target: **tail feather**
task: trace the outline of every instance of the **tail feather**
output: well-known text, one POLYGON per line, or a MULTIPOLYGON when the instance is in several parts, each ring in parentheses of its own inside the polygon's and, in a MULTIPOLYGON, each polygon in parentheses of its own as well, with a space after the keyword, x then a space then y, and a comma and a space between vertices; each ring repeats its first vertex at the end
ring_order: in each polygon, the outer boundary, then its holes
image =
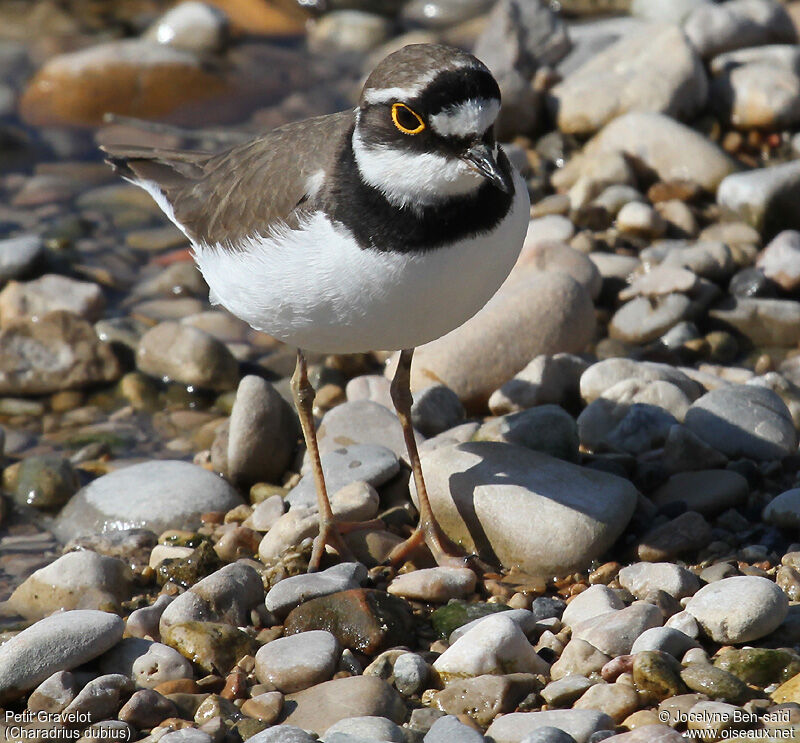
POLYGON ((124 178, 135 182, 144 181, 155 183, 161 190, 168 192, 173 188, 188 184, 202 176, 204 172, 203 167, 211 155, 203 152, 192 152, 142 147, 106 145, 100 148, 107 155, 106 162, 124 178))

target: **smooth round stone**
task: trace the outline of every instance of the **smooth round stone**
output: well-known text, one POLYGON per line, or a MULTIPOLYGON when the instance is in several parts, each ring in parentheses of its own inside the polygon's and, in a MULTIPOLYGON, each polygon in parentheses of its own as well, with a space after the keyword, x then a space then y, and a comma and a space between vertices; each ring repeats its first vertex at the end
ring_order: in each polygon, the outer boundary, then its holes
POLYGON ((390 410, 393 405, 390 392, 390 381, 383 375, 372 374, 370 375, 363 375, 350 379, 347 384, 345 390, 348 401, 369 400, 380 404, 390 410))
POLYGON ((684 294, 669 294, 652 300, 644 297, 638 297, 624 304, 614 315, 609 326, 609 337, 635 344, 643 344, 655 340, 688 316, 692 308, 692 301, 684 294))
POLYGON ((661 181, 689 180, 714 193, 721 180, 737 169, 735 162, 704 135, 663 114, 654 112, 633 112, 617 116, 585 145, 582 153, 571 161, 561 172, 561 179, 570 186, 577 180, 585 162, 594 157, 610 152, 623 152, 640 160, 655 172, 661 181))
POLYGON ((793 300, 756 297, 728 297, 708 312, 709 316, 744 335, 756 346, 794 347, 800 340, 800 331, 797 326, 800 321, 800 303, 793 300))
POLYGON ((620 209, 617 216, 617 228, 621 232, 651 239, 661 236, 666 230, 666 224, 657 211, 647 204, 639 202, 630 202, 620 209))
POLYGON ((0 701, 5 702, 15 700, 59 670, 69 670, 88 662, 104 652, 121 640, 125 623, 116 615, 100 611, 88 610, 76 610, 54 614, 33 624, 0 646, 0 701))
POLYGON ((613 544, 631 517, 637 497, 635 489, 629 482, 603 472, 583 468, 515 445, 491 442, 474 442, 428 451, 422 457, 428 491, 434 513, 445 532, 468 552, 476 552, 505 565, 516 565, 533 574, 562 574, 583 568, 613 544), (497 472, 505 475, 498 481, 497 472))
POLYGON ((423 739, 423 743, 452 743, 457 740, 460 743, 484 743, 486 739, 476 730, 460 722, 456 716, 452 715, 447 715, 436 720, 430 728, 423 739))
POLYGON ((597 298, 602 287, 602 278, 596 266, 585 254, 571 247, 565 242, 550 240, 546 241, 538 240, 534 242, 528 241, 523 245, 523 249, 518 260, 517 266, 528 265, 534 266, 542 271, 560 271, 569 275, 585 288, 593 299, 597 298))
POLYGON ((70 671, 57 671, 36 687, 29 697, 27 707, 34 712, 44 711, 53 713, 62 711, 77 695, 79 689, 78 682, 70 671))
POLYGON ((441 382, 457 393, 466 408, 484 406, 491 393, 511 378, 537 355, 582 351, 594 333, 595 319, 593 304, 587 291, 571 277, 559 272, 542 272, 526 265, 513 274, 487 304, 473 317, 454 331, 417 349, 411 371, 413 391, 422 389, 434 382, 441 382), (504 349, 502 353, 486 353, 487 348, 504 349))
POLYGON ((332 676, 341 653, 341 647, 335 637, 329 632, 321 630, 313 630, 295 635, 276 639, 261 647, 255 656, 255 674, 261 683, 270 684, 283 693, 297 692, 327 680, 332 676))
POLYGON ((227 17, 218 9, 206 3, 193 0, 187 0, 172 8, 154 23, 143 35, 145 39, 198 53, 219 51, 225 43, 227 28, 227 17))
POLYGON ((279 557, 288 549, 300 545, 303 540, 315 537, 319 532, 319 515, 316 507, 296 507, 280 517, 260 541, 258 550, 259 558, 264 563, 279 557))
POLYGON ((262 532, 270 531, 269 530, 285 512, 285 503, 283 498, 279 494, 275 494, 266 498, 254 506, 251 514, 243 523, 244 526, 262 532))
POLYGON ((257 733, 249 738, 250 743, 317 743, 318 739, 299 727, 292 725, 283 724, 270 727, 257 733))
POLYGON ((629 732, 611 736, 603 739, 612 743, 685 743, 685 739, 675 730, 665 725, 655 724, 646 724, 629 732))
POLYGON ((569 602, 563 612, 561 619, 566 626, 573 627, 586 620, 614 611, 622 610, 625 606, 616 592, 604 585, 597 584, 580 593, 569 602))
POLYGON ((800 525, 800 489, 796 488, 784 492, 775 497, 764 509, 762 513, 762 517, 765 521, 781 528, 792 529, 797 529, 800 525))
POLYGON ((655 627, 644 631, 634 642, 631 649, 631 654, 649 651, 658 651, 667 653, 678 659, 682 658, 688 649, 700 647, 695 639, 674 628, 666 627, 655 627))
POLYGON ((462 636, 452 645, 433 663, 433 667, 444 679, 453 678, 473 677, 485 674, 530 673, 547 673, 548 665, 534 650, 517 624, 501 613, 486 618, 462 636))
POLYGON ((727 176, 719 185, 717 201, 721 206, 737 215, 743 220, 757 229, 771 232, 783 229, 800 227, 791 206, 800 190, 800 162, 791 161, 780 165, 735 173, 727 176))
MULTIPOLYGON (((322 455, 321 462, 329 493, 335 493, 355 481, 363 481, 377 487, 391 479, 400 470, 398 456, 389 448, 372 444, 356 444, 342 446, 322 455)), ((287 495, 285 499, 291 508, 307 508, 317 506, 317 497, 313 476, 308 471, 301 480, 287 495)))
POLYGON ((144 528, 157 533, 173 528, 184 529, 197 529, 201 524, 200 515, 207 512, 225 512, 242 503, 242 498, 225 480, 198 466, 183 461, 159 460, 132 465, 102 476, 80 490, 61 511, 54 524, 54 532, 63 542, 86 534, 135 528, 144 528))
POLYGON ((695 402, 686 414, 685 426, 707 443, 731 458, 744 457, 761 460, 781 459, 797 451, 798 441, 791 415, 785 404, 777 394, 765 388, 748 385, 736 385, 712 390, 695 402))
POLYGON ((678 369, 665 364, 650 362, 639 362, 631 359, 619 358, 611 358, 592 364, 580 378, 580 392, 584 400, 589 403, 601 396, 616 384, 627 379, 632 379, 642 382, 666 381, 680 388, 692 401, 701 395, 701 386, 678 369))
POLYGON ((212 336, 194 327, 170 321, 159 324, 146 332, 140 341, 136 356, 137 367, 143 372, 159 379, 172 380, 189 386, 221 391, 235 388, 239 380, 238 363, 224 344, 212 336))
POLYGON ((414 600, 444 603, 455 598, 463 598, 474 592, 477 580, 475 573, 468 568, 446 567, 437 567, 418 570, 399 575, 393 579, 386 590, 391 594, 414 600))
POLYGON ((587 642, 577 639, 571 639, 564 648, 558 660, 551 667, 550 672, 552 680, 558 680, 573 675, 589 676, 594 673, 599 673, 602 669, 612 658, 595 648, 587 642))
POLYGON ((545 726, 538 729, 525 736, 519 743, 575 743, 575 739, 561 729, 549 726, 545 726))
POLYGON ((18 473, 16 490, 12 497, 21 505, 27 505, 37 508, 50 509, 61 506, 79 489, 79 478, 69 460, 53 455, 27 456, 20 464, 18 473))
POLYGON ((593 685, 593 682, 584 676, 576 675, 569 675, 550 683, 541 690, 541 695, 547 704, 549 708, 558 708, 569 707, 589 688, 593 685))
POLYGON ((777 235, 764 249, 759 255, 756 261, 756 266, 761 269, 764 275, 781 286, 785 291, 792 292, 800 286, 800 232, 793 230, 784 230, 777 235))
POLYGON ((572 354, 538 355, 524 368, 492 394, 489 400, 489 407, 494 415, 518 412, 525 409, 545 404, 567 404, 579 398, 580 377, 589 365, 581 358, 572 354))
POLYGON ((259 574, 254 568, 243 562, 235 562, 227 565, 199 581, 187 591, 176 598, 165 608, 161 616, 159 625, 162 636, 170 625, 189 622, 224 622, 239 627, 249 624, 250 612, 264 600, 263 584, 259 574))
POLYGON ((162 594, 157 598, 153 604, 136 610, 131 613, 126 622, 126 633, 129 637, 136 638, 157 637, 160 618, 164 610, 172 601, 173 597, 162 594))
POLYGON ((729 120, 735 126, 742 129, 759 128, 794 128, 800 120, 800 77, 795 71, 770 64, 757 62, 728 68, 712 82, 712 100, 716 101, 717 109, 724 114, 729 114, 729 120))
MULTIPOLYGON (((340 720, 355 717, 373 716, 384 717, 396 723, 402 723, 406 715, 406 709, 401 697, 389 684, 378 678, 366 676, 355 676, 328 681, 299 692, 286 696, 285 709, 289 710, 285 722, 322 735, 327 729, 340 720)), ((283 743, 283 739, 276 737, 276 741, 283 743)))
POLYGON ((0 293, 0 327, 6 327, 14 320, 27 318, 36 319, 50 312, 61 310, 66 311, 90 321, 99 320, 106 305, 104 295, 98 284, 73 279, 56 274, 48 274, 28 282, 10 281, 0 293))
POLYGON ((241 705, 242 712, 249 717, 255 718, 267 724, 271 724, 277 720, 283 708, 284 695, 277 691, 270 691, 252 696, 241 705))
POLYGON ((320 17, 308 30, 308 44, 310 49, 316 52, 368 52, 388 39, 392 28, 390 20, 383 16, 358 10, 333 10, 320 17))
POLYGON ((340 563, 321 572, 297 575, 286 578, 279 582, 268 591, 265 601, 266 608, 281 618, 298 605, 312 599, 351 589, 359 588, 366 579, 367 575, 366 567, 360 563, 340 563))
POLYGON ((773 43, 796 43, 797 35, 790 17, 782 5, 771 0, 734 0, 734 2, 720 5, 712 3, 699 7, 688 16, 684 24, 684 31, 690 41, 704 59, 727 51, 773 43))
POLYGON ((630 686, 622 683, 618 684, 599 683, 590 687, 573 706, 573 709, 598 709, 607 714, 618 724, 639 708, 639 696, 636 690, 630 686))
MULTIPOLYGON (((530 634, 536 629, 537 620, 532 611, 525 609, 509 609, 502 612, 504 617, 514 622, 526 636, 530 634)), ((476 618, 455 628, 448 636, 448 641, 450 645, 490 616, 493 616, 493 612, 476 618)))
POLYGON ((684 502, 689 509, 707 516, 713 516, 746 503, 749 492, 749 484, 743 476, 736 472, 728 470, 709 470, 679 473, 671 476, 667 482, 656 490, 650 497, 658 507, 677 502, 684 502))
POLYGON ((684 268, 659 265, 646 273, 633 276, 628 287, 619 293, 620 300, 628 300, 637 296, 654 297, 678 293, 686 293, 695 289, 699 282, 697 276, 692 272, 684 268))
POLYGON ((651 628, 661 626, 664 620, 661 612, 654 604, 638 601, 623 609, 586 620, 573 626, 572 638, 583 640, 607 655, 612 657, 629 654, 636 639, 645 631, 651 628))
POLYGON ((76 697, 63 711, 64 716, 83 714, 85 719, 96 720, 103 720, 114 715, 122 705, 121 698, 129 696, 134 691, 134 685, 131 680, 120 674, 106 674, 93 679, 80 691, 76 697))
POLYGON ((49 565, 36 571, 19 586, 8 600, 9 607, 24 617, 38 619, 59 610, 90 609, 118 612, 122 601, 129 598, 132 590, 132 576, 129 569, 122 560, 98 554, 87 550, 66 553, 49 565))
POLYGON ((683 21, 688 14, 698 7, 708 4, 711 0, 633 0, 630 11, 632 15, 646 20, 678 24, 683 21))
POLYGON ((490 9, 492 5, 491 0, 428 0, 411 0, 403 5, 402 16, 403 20, 411 24, 427 28, 443 29, 466 21, 490 9))
POLYGON ((189 679, 193 677, 193 671, 190 662, 174 649, 164 644, 138 638, 128 637, 101 657, 98 664, 104 673, 119 673, 130 677, 139 687, 152 688, 163 682, 178 679, 189 679))
POLYGON ((43 254, 44 250, 42 239, 37 235, 21 235, 16 237, 0 240, 0 285, 9 280, 19 278, 30 271, 43 254))
POLYGON ((529 223, 522 251, 523 255, 536 249, 538 245, 556 242, 566 243, 574 236, 575 228, 571 221, 566 217, 561 215, 548 215, 532 219, 529 223))
POLYGON ((119 719, 130 724, 135 728, 146 729, 154 727, 167 718, 176 716, 179 712, 175 704, 164 696, 150 689, 144 689, 135 692, 118 712, 119 719))
POLYGON ((91 325, 67 311, 56 311, 35 321, 31 319, 19 320, 0 331, 0 395, 4 396, 49 394, 63 390, 80 388, 116 380, 122 373, 120 363, 109 346, 99 340, 91 325))
POLYGON ((465 416, 464 408, 456 393, 444 385, 432 385, 415 393, 411 411, 411 417, 414 428, 427 437, 434 436, 463 423, 465 416))
MULTIPOLYGON (((213 739, 209 734, 196 728, 189 727, 170 732, 162 736, 159 740, 165 743, 212 743, 213 739)), ((297 743, 306 743, 306 740, 302 740, 298 739, 297 743)), ((287 743, 296 743, 287 738, 287 743)))
MULTIPOLYGON (((325 732, 323 739, 327 741, 337 734, 356 737, 361 739, 381 741, 381 743, 405 743, 406 739, 403 729, 388 719, 374 716, 364 716, 343 719, 333 725, 325 732)), ((342 743, 346 743, 344 737, 342 743)))
POLYGON ((277 482, 288 467, 296 445, 297 421, 294 411, 269 382, 255 375, 247 375, 240 381, 231 413, 228 436, 227 459, 228 474, 233 481, 247 486, 257 482, 277 482))
POLYGON ((652 563, 640 562, 624 568, 619 572, 618 579, 621 585, 637 598, 644 598, 647 594, 661 589, 678 600, 692 595, 700 588, 700 582, 696 575, 686 569, 671 563, 652 563))
POLYGON ((757 640, 770 634, 782 623, 788 612, 788 600, 782 590, 770 579, 754 576, 736 576, 711 583, 698 591, 686 605, 686 611, 695 617, 705 633, 714 640, 721 643, 742 643, 757 640))
POLYGON ((595 56, 551 90, 549 103, 555 113, 559 130, 571 134, 584 135, 593 133, 617 116, 633 111, 656 111, 677 118, 690 118, 705 105, 708 89, 708 82, 700 59, 677 26, 663 25, 644 28, 629 34, 595 56))
POLYGON ((498 743, 518 743, 527 735, 542 727, 555 727, 571 735, 577 743, 587 743, 594 732, 602 730, 610 730, 614 728, 614 722, 609 716, 597 710, 549 710, 540 712, 512 713, 497 718, 486 731, 486 735, 498 743))
POLYGON ((394 683, 399 692, 405 696, 410 696, 422 692, 430 672, 430 668, 427 662, 419 655, 415 653, 404 653, 397 658, 393 667, 394 683))

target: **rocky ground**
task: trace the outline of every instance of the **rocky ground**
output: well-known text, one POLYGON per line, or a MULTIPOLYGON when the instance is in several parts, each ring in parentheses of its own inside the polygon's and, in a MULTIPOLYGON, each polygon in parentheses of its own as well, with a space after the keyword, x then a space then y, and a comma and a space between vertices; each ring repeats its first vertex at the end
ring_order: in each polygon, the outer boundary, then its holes
POLYGON ((156 0, 33 2, 5 0, 0 7, 0 722, 5 740, 112 739, 172 743, 481 743, 669 743, 692 739, 785 741, 800 737, 800 44, 800 3, 771 0, 562 0, 551 7, 529 0, 401 0, 273 6, 259 0, 186 3, 169 12, 156 0), (464 327, 418 350, 413 370, 414 418, 433 507, 449 535, 495 572, 436 567, 424 550, 396 572, 381 564, 417 520, 401 433, 389 400, 390 354, 311 358, 322 456, 335 513, 344 520, 384 522, 346 536, 358 563, 327 555, 321 574, 305 574, 317 525, 314 492, 288 391, 295 353, 211 305, 181 233, 169 226, 146 194, 117 180, 97 155, 98 142, 215 148, 288 120, 351 106, 365 70, 402 43, 433 39, 475 50, 500 80, 505 106, 497 129, 532 192, 531 222, 520 262, 497 296, 464 327))

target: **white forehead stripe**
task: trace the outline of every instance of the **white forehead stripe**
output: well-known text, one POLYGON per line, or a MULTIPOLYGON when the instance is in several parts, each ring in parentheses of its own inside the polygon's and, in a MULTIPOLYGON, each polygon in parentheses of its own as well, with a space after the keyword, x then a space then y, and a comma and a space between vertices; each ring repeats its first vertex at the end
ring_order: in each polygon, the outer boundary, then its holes
POLYGON ((494 122, 500 109, 500 101, 493 99, 472 99, 447 107, 439 113, 430 117, 430 123, 435 132, 443 136, 451 136, 466 137, 483 134, 494 122))
POLYGON ((365 92, 364 99, 366 103, 370 105, 395 101, 405 101, 416 97, 421 91, 425 83, 404 88, 396 87, 390 88, 370 89, 365 92))

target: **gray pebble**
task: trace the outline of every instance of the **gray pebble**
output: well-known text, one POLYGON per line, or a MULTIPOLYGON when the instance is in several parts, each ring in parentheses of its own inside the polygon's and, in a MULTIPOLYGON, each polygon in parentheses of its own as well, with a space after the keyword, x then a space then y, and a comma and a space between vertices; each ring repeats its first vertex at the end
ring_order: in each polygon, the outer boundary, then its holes
POLYGON ((414 399, 411 410, 412 423, 415 429, 427 437, 435 436, 463 422, 466 414, 458 395, 445 385, 438 384, 427 387, 414 393, 414 399))
POLYGON ((267 594, 265 601, 266 608, 277 616, 282 617, 295 607, 309 600, 341 591, 360 587, 367 577, 367 568, 360 563, 340 563, 318 573, 303 574, 286 578, 271 588, 267 594))
POLYGON ((394 665, 393 670, 395 681, 395 686, 402 695, 409 696, 422 692, 430 670, 429 666, 422 657, 415 653, 405 653, 398 657, 394 665))
POLYGON ((486 739, 482 734, 462 723, 453 715, 447 715, 436 720, 431 727, 423 739, 424 743, 454 743, 456 740, 459 743, 483 743, 486 739))
POLYGON ((539 729, 524 737, 520 743, 575 743, 575 739, 564 731, 558 728, 547 726, 539 729))

